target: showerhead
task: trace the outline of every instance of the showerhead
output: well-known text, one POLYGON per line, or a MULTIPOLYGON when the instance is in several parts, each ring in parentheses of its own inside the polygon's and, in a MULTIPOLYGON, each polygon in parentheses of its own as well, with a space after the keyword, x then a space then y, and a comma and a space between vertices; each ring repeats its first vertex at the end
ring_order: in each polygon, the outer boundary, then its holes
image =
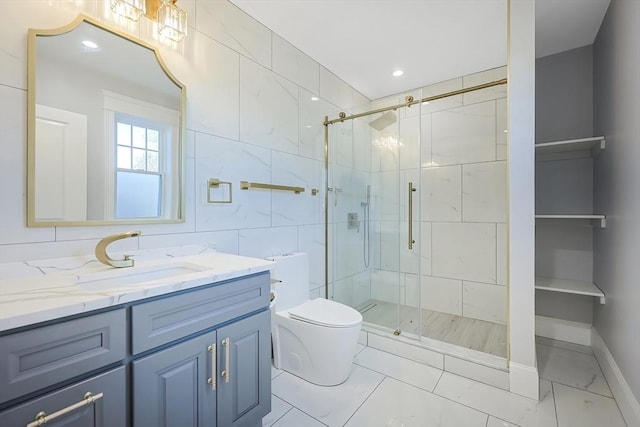
POLYGON ((392 111, 385 112, 379 117, 370 122, 369 123, 369 127, 370 126, 378 131, 381 131, 387 127, 393 124, 397 121, 397 115, 392 111))

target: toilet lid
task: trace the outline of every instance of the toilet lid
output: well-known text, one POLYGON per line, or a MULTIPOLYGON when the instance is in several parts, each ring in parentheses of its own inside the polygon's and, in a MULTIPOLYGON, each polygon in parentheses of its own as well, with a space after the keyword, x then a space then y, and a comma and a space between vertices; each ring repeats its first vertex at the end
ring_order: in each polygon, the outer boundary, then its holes
POLYGON ((323 326, 334 327, 350 327, 362 322, 362 317, 360 313, 351 307, 333 301, 320 298, 307 301, 289 311, 289 316, 294 319, 300 320, 323 326))

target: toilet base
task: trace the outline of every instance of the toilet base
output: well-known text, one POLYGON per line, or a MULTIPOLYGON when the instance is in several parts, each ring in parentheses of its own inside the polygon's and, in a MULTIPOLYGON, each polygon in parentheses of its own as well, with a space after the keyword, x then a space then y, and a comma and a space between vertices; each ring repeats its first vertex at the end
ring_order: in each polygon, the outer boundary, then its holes
POLYGON ((275 367, 286 371, 316 385, 327 386, 332 386, 340 384, 347 380, 351 371, 352 364, 357 348, 358 337, 361 329, 361 323, 348 327, 340 328, 320 326, 290 318, 287 312, 276 312, 272 318, 272 336, 275 367))

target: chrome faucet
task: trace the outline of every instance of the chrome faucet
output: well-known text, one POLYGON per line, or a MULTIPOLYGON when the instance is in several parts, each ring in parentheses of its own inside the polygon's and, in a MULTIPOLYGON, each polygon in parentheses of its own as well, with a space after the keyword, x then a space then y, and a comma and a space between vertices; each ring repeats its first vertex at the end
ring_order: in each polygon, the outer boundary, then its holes
POLYGON ((131 237, 137 237, 141 235, 141 231, 129 231, 125 232, 122 232, 110 235, 102 239, 97 245, 95 249, 95 255, 98 260, 104 264, 118 268, 125 267, 132 267, 134 264, 134 260, 130 258, 132 255, 124 255, 124 259, 120 260, 115 260, 109 257, 106 251, 108 245, 118 240, 131 237))

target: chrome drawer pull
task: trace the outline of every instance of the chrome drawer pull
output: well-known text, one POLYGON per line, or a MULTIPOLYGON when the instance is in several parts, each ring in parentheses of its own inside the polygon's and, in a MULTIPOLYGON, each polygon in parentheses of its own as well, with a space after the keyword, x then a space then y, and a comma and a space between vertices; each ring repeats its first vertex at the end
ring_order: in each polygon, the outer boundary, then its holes
POLYGON ((229 383, 230 379, 230 339, 228 338, 224 338, 226 339, 222 340, 222 344, 225 348, 225 365, 224 369, 221 373, 221 377, 225 378, 225 383, 229 383))
POLYGON ((55 412, 48 416, 44 411, 39 412, 36 416, 34 421, 26 425, 26 427, 36 427, 41 426, 52 420, 75 410, 83 406, 92 404, 103 397, 103 393, 99 393, 95 395, 89 392, 88 392, 83 396, 83 400, 55 412))
POLYGON ((212 344, 208 346, 207 350, 213 354, 211 354, 212 372, 211 370, 212 375, 207 381, 211 386, 212 390, 216 390, 216 375, 217 371, 216 356, 217 358, 216 351, 216 344, 212 344))

